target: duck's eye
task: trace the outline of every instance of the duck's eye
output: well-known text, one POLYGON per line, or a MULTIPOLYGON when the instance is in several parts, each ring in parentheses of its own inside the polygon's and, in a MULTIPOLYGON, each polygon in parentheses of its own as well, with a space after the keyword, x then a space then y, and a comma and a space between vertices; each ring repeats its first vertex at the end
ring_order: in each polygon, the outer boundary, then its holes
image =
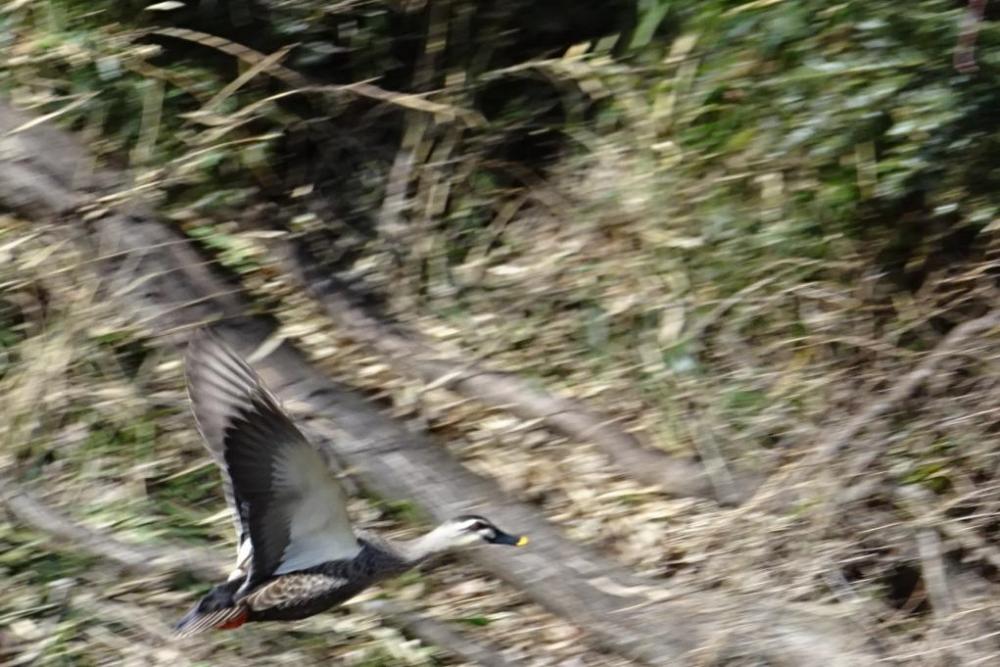
POLYGON ((475 531, 480 531, 485 529, 489 527, 485 522, 477 521, 470 526, 470 530, 475 531))

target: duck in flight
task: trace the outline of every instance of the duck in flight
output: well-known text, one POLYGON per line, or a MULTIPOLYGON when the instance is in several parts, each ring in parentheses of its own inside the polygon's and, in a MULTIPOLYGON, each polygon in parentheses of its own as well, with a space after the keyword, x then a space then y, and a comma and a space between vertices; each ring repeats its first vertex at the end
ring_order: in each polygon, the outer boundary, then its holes
POLYGON ((206 445, 222 473, 223 490, 233 517, 237 535, 237 562, 227 581, 212 588, 178 623, 175 631, 183 637, 216 629, 233 629, 247 622, 300 619, 317 614, 347 600, 378 581, 395 576, 450 548, 482 542, 523 547, 528 538, 507 534, 483 516, 463 515, 445 522, 423 536, 405 543, 393 542, 368 534, 356 535, 346 513, 344 491, 319 454, 297 428, 254 370, 216 335, 207 331, 197 334, 189 344, 186 361, 188 392, 195 419, 206 445))

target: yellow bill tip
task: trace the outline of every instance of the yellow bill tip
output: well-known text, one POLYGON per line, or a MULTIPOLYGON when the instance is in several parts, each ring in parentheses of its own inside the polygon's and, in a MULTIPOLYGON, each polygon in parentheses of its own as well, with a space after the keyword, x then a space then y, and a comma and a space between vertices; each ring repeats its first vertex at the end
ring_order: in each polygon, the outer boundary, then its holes
POLYGON ((516 544, 517 547, 522 547, 528 544, 529 540, 530 539, 526 536, 520 536, 517 541, 516 544))

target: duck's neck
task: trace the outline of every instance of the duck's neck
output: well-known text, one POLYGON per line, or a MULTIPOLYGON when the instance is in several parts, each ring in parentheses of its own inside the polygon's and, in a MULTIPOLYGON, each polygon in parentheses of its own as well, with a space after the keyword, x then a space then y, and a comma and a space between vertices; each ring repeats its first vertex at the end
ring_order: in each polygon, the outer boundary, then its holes
POLYGON ((407 541, 394 544, 395 550, 409 566, 415 566, 434 555, 449 550, 454 544, 454 532, 447 523, 437 527, 420 537, 407 541))

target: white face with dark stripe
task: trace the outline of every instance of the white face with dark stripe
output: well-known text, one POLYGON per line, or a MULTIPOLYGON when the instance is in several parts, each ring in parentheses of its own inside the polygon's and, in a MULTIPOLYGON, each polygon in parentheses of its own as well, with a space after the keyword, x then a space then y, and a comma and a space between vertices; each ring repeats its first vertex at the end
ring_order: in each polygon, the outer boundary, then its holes
POLYGON ((464 515, 452 520, 463 544, 469 544, 480 540, 493 544, 500 544, 516 546, 522 546, 527 543, 527 538, 510 534, 502 530, 485 517, 474 515, 464 515))

